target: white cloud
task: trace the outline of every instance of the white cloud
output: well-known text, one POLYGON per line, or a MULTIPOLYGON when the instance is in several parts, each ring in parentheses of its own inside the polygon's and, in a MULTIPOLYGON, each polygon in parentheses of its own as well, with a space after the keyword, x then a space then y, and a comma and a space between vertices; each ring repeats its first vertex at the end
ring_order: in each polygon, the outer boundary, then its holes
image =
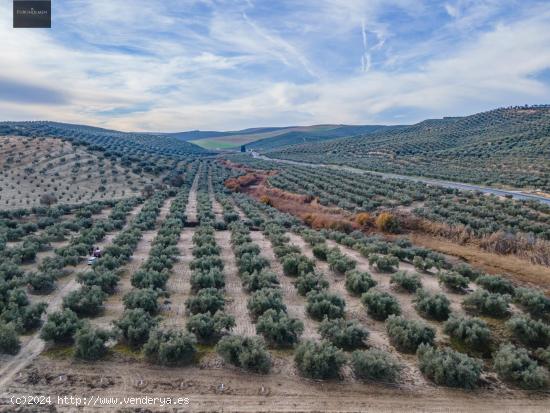
POLYGON ((4 119, 45 119, 83 123, 127 130, 174 131, 192 129, 236 129, 255 126, 326 123, 393 123, 418 120, 419 116, 427 117, 464 114, 508 104, 543 103, 550 94, 549 86, 534 79, 531 75, 550 67, 550 12, 543 8, 532 7, 517 14, 515 21, 491 18, 499 8, 491 1, 446 3, 446 12, 454 17, 432 41, 420 42, 399 35, 383 16, 388 7, 404 13, 403 19, 415 22, 428 12, 427 5, 419 0, 338 1, 334 0, 300 2, 300 6, 282 15, 260 14, 257 10, 266 5, 251 3, 186 2, 186 7, 208 7, 208 12, 197 15, 194 22, 185 14, 172 13, 179 3, 138 0, 133 7, 106 0, 92 2, 77 0, 62 19, 64 31, 16 30, 10 28, 10 11, 5 3, 0 4, 0 35, 3 60, 0 70, 0 78, 23 82, 32 74, 32 81, 59 91, 67 100, 55 105, 0 101, 0 112, 4 119), (341 72, 349 55, 350 69, 341 72), (362 72, 357 67, 360 55, 362 72), (338 51, 334 42, 345 49, 338 51))

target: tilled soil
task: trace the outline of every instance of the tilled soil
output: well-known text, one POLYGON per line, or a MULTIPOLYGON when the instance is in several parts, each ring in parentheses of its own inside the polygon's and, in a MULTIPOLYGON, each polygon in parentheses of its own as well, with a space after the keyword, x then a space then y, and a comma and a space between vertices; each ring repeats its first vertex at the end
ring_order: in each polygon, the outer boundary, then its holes
POLYGON ((236 325, 231 333, 247 336, 252 336, 256 334, 255 327, 251 319, 247 308, 248 294, 243 290, 241 281, 238 275, 238 270, 236 264, 235 256, 231 248, 230 239, 231 241, 231 233, 228 231, 217 231, 215 235, 217 244, 221 249, 221 257, 224 263, 226 299, 225 312, 234 316, 236 325))
POLYGON ((317 331, 319 323, 308 316, 306 312, 306 299, 299 295, 293 283, 291 278, 284 275, 283 269, 275 255, 270 241, 259 231, 252 231, 251 236, 252 240, 259 245, 262 255, 266 257, 271 263, 271 269, 277 274, 283 294, 283 301, 287 307, 289 315, 293 317, 298 318, 304 323, 304 331, 302 337, 304 339, 319 339, 319 335, 317 331))
POLYGON ((194 232, 194 228, 185 228, 182 232, 176 248, 181 252, 177 262, 173 268, 172 273, 168 280, 166 285, 169 296, 161 306, 162 325, 184 328, 187 317, 185 304, 191 293, 191 283, 190 285, 191 272, 189 264, 193 258, 192 253, 193 244, 192 239, 194 232))
MULTIPOLYGON (((70 406, 57 406, 57 410, 41 410, 66 412, 83 411, 142 412, 218 411, 231 412, 356 412, 362 411, 387 412, 546 412, 550 401, 547 395, 523 392, 518 390, 490 391, 484 388, 473 391, 454 390, 428 384, 395 386, 355 381, 353 377, 321 382, 304 379, 295 373, 291 357, 283 354, 274 354, 274 367, 268 375, 256 375, 225 365, 214 353, 207 353, 196 367, 170 368, 153 366, 140 361, 127 360, 116 354, 103 361, 92 363, 87 363, 41 356, 17 376, 7 389, 7 395, 21 394, 44 395, 72 395, 82 397, 189 397, 189 405, 178 408, 141 404, 142 410, 121 406, 123 399, 107 405, 76 409, 70 406)), ((8 398, 4 398, 0 402, 6 412, 14 411, 8 398)))

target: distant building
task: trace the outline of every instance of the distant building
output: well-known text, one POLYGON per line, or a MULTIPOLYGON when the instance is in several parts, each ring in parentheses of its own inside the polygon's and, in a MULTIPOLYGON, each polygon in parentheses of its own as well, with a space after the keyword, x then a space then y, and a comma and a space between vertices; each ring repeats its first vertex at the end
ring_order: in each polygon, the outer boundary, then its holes
POLYGON ((245 151, 246 153, 246 149, 245 145, 241 145, 240 150, 240 152, 244 153, 245 151))

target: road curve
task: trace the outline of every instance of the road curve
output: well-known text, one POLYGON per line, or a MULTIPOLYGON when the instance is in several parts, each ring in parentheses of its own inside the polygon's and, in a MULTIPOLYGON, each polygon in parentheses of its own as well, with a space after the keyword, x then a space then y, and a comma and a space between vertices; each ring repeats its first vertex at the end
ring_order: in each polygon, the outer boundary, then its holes
POLYGON ((520 200, 534 200, 550 206, 550 198, 529 193, 518 190, 508 190, 457 182, 434 179, 422 177, 380 172, 339 165, 301 162, 283 159, 270 158, 253 151, 249 153, 255 158, 280 163, 313 167, 323 167, 333 169, 344 170, 355 173, 364 174, 372 174, 395 179, 401 179, 449 188, 472 191, 478 191, 483 193, 501 196, 510 196, 515 199, 520 200))

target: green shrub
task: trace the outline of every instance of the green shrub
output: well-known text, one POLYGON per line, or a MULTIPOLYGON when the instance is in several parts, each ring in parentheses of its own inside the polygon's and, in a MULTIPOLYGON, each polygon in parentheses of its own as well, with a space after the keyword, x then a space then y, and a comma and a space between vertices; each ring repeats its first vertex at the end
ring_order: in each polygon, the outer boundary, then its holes
POLYGON ((123 298, 123 302, 126 308, 129 309, 141 308, 151 314, 157 313, 158 309, 158 303, 157 301, 158 293, 150 288, 144 289, 135 289, 125 294, 123 298))
POLYGON ((196 291, 207 288, 212 288, 221 289, 225 287, 225 280, 223 274, 219 268, 211 268, 210 270, 206 270, 194 271, 192 275, 190 280, 191 286, 193 291, 196 291))
POLYGON ((542 291, 526 288, 516 288, 514 301, 534 317, 538 318, 543 317, 547 317, 550 312, 550 298, 546 297, 542 291))
POLYGON ((129 309, 125 310, 120 320, 116 321, 113 323, 119 332, 121 337, 130 345, 134 347, 140 346, 148 340, 150 331, 156 326, 157 322, 150 314, 143 309, 139 308, 129 309))
POLYGON ((423 258, 419 256, 414 256, 413 259, 413 264, 416 270, 422 272, 427 272, 432 268, 436 265, 435 264, 434 261, 428 258, 423 258))
POLYGON ((549 346, 545 348, 540 348, 535 351, 535 357, 543 363, 548 367, 550 367, 550 346, 549 346))
POLYGON ((70 309, 80 316, 97 316, 103 309, 103 302, 106 298, 106 295, 100 287, 96 286, 90 287, 83 287, 68 294, 63 300, 63 307, 70 309))
POLYGON ((482 275, 482 272, 479 271, 474 269, 470 266, 469 265, 464 263, 462 263, 455 265, 452 269, 453 271, 458 273, 463 276, 473 281, 475 281, 478 277, 482 275))
POLYGON ((390 353, 377 349, 373 348, 363 351, 354 351, 351 356, 351 363, 355 376, 361 379, 368 380, 378 380, 386 382, 395 382, 398 378, 403 368, 403 367, 390 353))
POLYGON ((95 329, 90 326, 85 326, 75 332, 75 357, 77 357, 86 360, 96 360, 104 356, 107 351, 105 344, 109 337, 109 332, 99 329, 95 329))
POLYGON ((258 318, 261 315, 266 311, 270 309, 286 312, 286 307, 283 302, 281 290, 277 289, 262 289, 254 292, 251 296, 248 302, 247 307, 251 314, 254 319, 258 318))
POLYGON ((319 243, 315 245, 314 245, 312 249, 312 251, 315 257, 323 261, 326 261, 328 256, 329 250, 328 246, 324 243, 319 243))
POLYGON ((209 312, 214 315, 218 310, 222 310, 225 304, 225 300, 222 292, 214 288, 207 288, 198 291, 196 295, 188 298, 186 305, 187 310, 192 314, 205 313, 209 312))
POLYGON ((259 373, 268 373, 271 367, 271 357, 267 350, 264 342, 261 338, 257 337, 225 336, 220 340, 216 347, 218 354, 228 363, 244 369, 259 373))
POLYGON ((443 285, 452 291, 461 293, 465 291, 468 287, 469 283, 469 279, 455 272, 450 271, 448 272, 442 272, 438 274, 439 283, 443 285))
POLYGON ((160 272, 152 270, 140 269, 133 274, 131 281, 132 286, 136 288, 164 289, 167 280, 169 276, 167 272, 160 272))
POLYGON ((440 321, 448 319, 451 312, 449 299, 443 293, 438 293, 432 294, 425 290, 422 289, 417 291, 414 301, 416 310, 424 317, 440 321))
POLYGON ((479 289, 470 294, 464 299, 462 304, 465 309, 471 312, 482 314, 495 317, 504 317, 508 315, 509 311, 509 304, 511 300, 510 296, 493 293, 487 292, 489 291, 479 289))
POLYGON ((352 350, 364 347, 369 334, 369 332, 355 320, 346 320, 342 318, 331 320, 326 319, 319 325, 319 333, 321 337, 327 340, 337 347, 347 350, 352 350))
POLYGON ((391 275, 390 284, 393 284, 397 286, 401 289, 412 294, 422 287, 422 284, 420 278, 417 274, 412 275, 408 275, 407 271, 399 271, 391 275))
POLYGON ((368 255, 369 265, 374 266, 378 271, 383 272, 391 272, 395 271, 398 266, 399 268, 399 259, 395 256, 372 254, 368 255))
POLYGON ((190 364, 192 362, 197 351, 196 346, 196 339, 194 335, 186 332, 173 329, 156 329, 151 333, 147 342, 143 347, 143 351, 146 358, 152 363, 168 366, 182 366, 190 364))
POLYGON ((0 323, 0 353, 14 355, 18 353, 21 347, 18 335, 14 326, 10 324, 0 323))
POLYGON ((351 293, 355 295, 360 295, 366 292, 371 288, 377 285, 376 281, 372 279, 371 275, 367 272, 363 272, 356 270, 352 270, 347 272, 346 273, 346 280, 345 285, 347 290, 351 293))
POLYGON ((306 257, 300 254, 293 253, 285 256, 281 261, 285 275, 294 277, 314 271, 314 263, 306 257))
POLYGON ((337 295, 324 291, 312 291, 307 294, 307 299, 306 310, 311 317, 317 320, 323 320, 325 317, 329 319, 342 318, 344 315, 345 307, 345 303, 344 299, 337 295))
POLYGON ((209 313, 203 313, 194 315, 190 317, 186 324, 186 327, 189 332, 194 334, 199 342, 206 343, 217 342, 223 335, 228 333, 235 325, 235 320, 233 316, 224 313, 218 310, 213 316, 209 313))
POLYGON ((295 361, 298 369, 304 376, 315 379, 326 379, 336 377, 344 363, 345 359, 343 352, 327 341, 316 342, 310 341, 305 341, 297 347, 295 354, 295 361))
POLYGON ((420 344, 432 344, 435 337, 435 331, 434 329, 419 321, 415 320, 408 320, 401 316, 395 316, 391 315, 386 322, 386 329, 391 342, 399 351, 410 353, 414 353, 420 344))
POLYGON ((305 296, 311 291, 319 291, 328 289, 329 284, 322 273, 316 272, 305 274, 297 278, 294 284, 297 290, 300 295, 305 296))
POLYGON ((100 287, 105 293, 113 293, 118 283, 119 279, 118 275, 111 271, 87 271, 89 272, 79 273, 77 277, 78 282, 85 286, 91 287, 96 286, 100 287))
POLYGON ((282 347, 287 347, 292 346, 297 343, 304 329, 303 323, 298 319, 289 317, 285 312, 272 309, 269 309, 259 316, 256 325, 256 329, 257 333, 262 335, 270 345, 282 347))
POLYGON ((218 256, 206 256, 194 259, 189 265, 191 270, 197 270, 208 271, 213 268, 217 268, 222 270, 224 266, 222 259, 218 256))
POLYGON ((550 345, 550 325, 538 320, 533 319, 526 315, 516 315, 506 322, 506 326, 512 333, 516 339, 529 346, 534 347, 544 347, 550 345))
POLYGON ((438 349, 426 344, 420 344, 417 351, 417 355, 419 359, 419 368, 424 375, 437 384, 452 387, 458 387, 468 389, 472 389, 477 386, 482 367, 482 362, 466 355, 448 348, 442 349, 438 349))
POLYGON ((247 272, 252 273, 256 271, 260 271, 265 268, 269 267, 269 261, 265 257, 253 254, 247 253, 237 258, 237 264, 240 274, 247 272))
POLYGON ((83 323, 73 311, 69 309, 65 309, 65 310, 54 312, 48 315, 48 318, 41 331, 40 336, 44 341, 52 341, 56 343, 64 343, 73 341, 74 336, 77 330, 83 326, 83 323))
POLYGON ((388 293, 374 290, 371 290, 361 296, 361 301, 367 308, 367 313, 377 320, 386 320, 391 315, 397 315, 401 314, 401 309, 399 303, 395 297, 388 293))
POLYGON ((488 291, 494 293, 514 295, 515 289, 511 281, 505 278, 499 276, 483 275, 485 276, 480 276, 476 279, 476 283, 488 291))
POLYGON ((277 288, 279 285, 279 281, 277 276, 274 272, 264 269, 260 271, 255 271, 252 273, 246 273, 242 274, 242 283, 245 290, 249 292, 252 292, 260 290, 264 288, 277 288))
POLYGON ((530 358, 527 350, 523 348, 518 348, 510 344, 503 344, 493 356, 494 368, 502 379, 514 382, 520 386, 527 389, 539 389, 545 387, 548 382, 548 375, 544 368, 538 366, 537 362, 530 358))
POLYGON ((27 279, 27 283, 33 292, 40 293, 47 293, 52 291, 55 287, 55 279, 51 274, 47 273, 33 273, 28 275, 27 279))
POLYGON ((330 250, 327 256, 327 260, 329 264, 330 269, 338 273, 344 274, 348 271, 353 270, 356 266, 356 261, 350 258, 343 254, 336 248, 330 250))
POLYGON ((452 317, 444 324, 444 332, 454 339, 456 339, 465 344, 469 347, 476 350, 483 350, 487 348, 490 343, 491 337, 491 332, 486 323, 478 318, 452 317))

